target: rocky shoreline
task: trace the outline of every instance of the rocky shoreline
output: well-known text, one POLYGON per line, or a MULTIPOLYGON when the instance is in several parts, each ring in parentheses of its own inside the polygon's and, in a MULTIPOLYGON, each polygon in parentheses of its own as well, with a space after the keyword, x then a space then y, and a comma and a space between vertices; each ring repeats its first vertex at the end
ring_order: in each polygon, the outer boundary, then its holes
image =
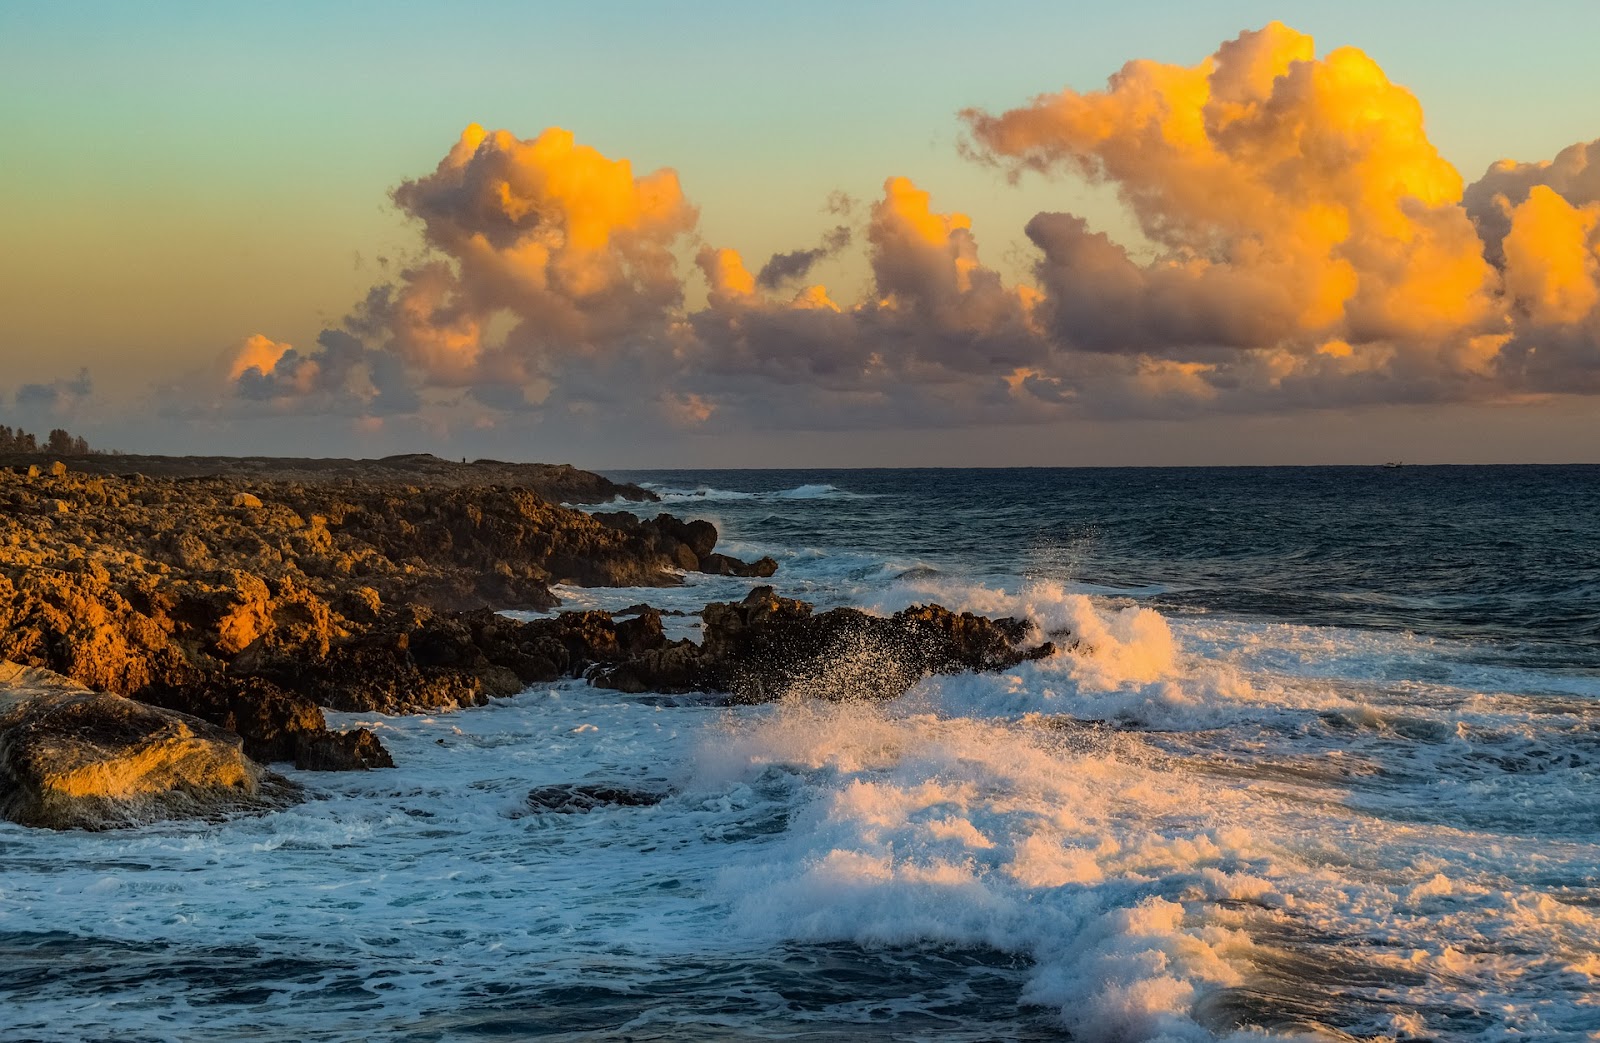
POLYGON ((706 604, 701 642, 667 640, 658 612, 645 605, 628 614, 569 611, 521 622, 499 611, 556 609, 552 585, 665 587, 692 571, 760 578, 774 574, 775 561, 744 562, 716 552, 718 533, 711 523, 620 511, 587 513, 563 504, 651 501, 650 492, 567 467, 442 461, 432 456, 340 461, 90 456, 71 463, 0 459, 0 663, 0 809, 0 814, 34 825, 105 826, 284 799, 285 785, 259 765, 285 761, 313 771, 393 767, 393 760, 372 731, 331 732, 321 709, 408 714, 477 705, 535 684, 575 677, 624 692, 709 692, 738 703, 789 696, 890 698, 929 672, 999 669, 1055 651, 1050 642, 1027 647, 1030 626, 924 606, 882 618, 844 608, 821 613, 759 585, 742 602, 706 604))

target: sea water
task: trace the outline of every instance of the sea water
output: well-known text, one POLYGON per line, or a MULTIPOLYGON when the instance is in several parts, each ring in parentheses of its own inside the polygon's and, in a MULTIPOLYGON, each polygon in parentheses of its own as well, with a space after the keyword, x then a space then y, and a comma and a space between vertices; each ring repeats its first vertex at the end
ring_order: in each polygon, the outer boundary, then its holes
MULTIPOLYGON (((669 512, 716 520, 727 552, 778 557, 780 593, 885 613, 917 602, 1022 617, 1080 647, 1002 673, 929 678, 898 700, 832 703, 805 696, 871 676, 877 649, 847 646, 790 700, 730 710, 698 696, 624 695, 565 681, 472 709, 429 717, 331 716, 378 729, 400 768, 352 775, 291 772, 308 799, 274 815, 93 834, 0 827, 0 1039, 875 1039, 879 1040, 1600 1039, 1600 468, 1400 468, 616 473, 656 489, 669 512), (529 806, 530 789, 576 783, 627 788, 661 800, 563 815, 529 806)), ((559 590, 568 607, 698 609, 705 601, 741 598, 756 581, 694 575, 677 589, 559 590)), ((697 619, 668 616, 672 633, 695 637, 697 619)))

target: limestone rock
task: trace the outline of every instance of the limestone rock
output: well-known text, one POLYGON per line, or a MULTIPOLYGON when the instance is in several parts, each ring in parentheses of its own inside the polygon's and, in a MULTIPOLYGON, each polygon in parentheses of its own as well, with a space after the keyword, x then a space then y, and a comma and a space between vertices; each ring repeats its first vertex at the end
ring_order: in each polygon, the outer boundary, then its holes
POLYGON ((180 817, 213 816, 241 810, 260 810, 284 804, 288 792, 243 755, 240 738, 198 719, 108 693, 93 692, 60 675, 11 663, 0 664, 0 815, 26 825, 65 828, 103 829, 180 817))
POLYGON ((93 689, 201 719, 238 737, 245 756, 262 763, 288 761, 320 769, 373 767, 391 760, 371 733, 330 734, 320 707, 399 713, 468 706, 527 687, 666 651, 659 615, 651 611, 623 621, 602 613, 571 613, 521 624, 489 610, 555 607, 551 584, 667 586, 681 582, 680 571, 698 569, 732 575, 771 574, 771 560, 749 565, 715 553, 716 526, 671 517, 593 516, 552 502, 653 498, 650 493, 569 468, 480 462, 466 466, 423 456, 371 461, 290 461, 85 457, 41 475, 42 461, 14 460, 0 470, 0 518, 0 658, 62 673, 93 689))

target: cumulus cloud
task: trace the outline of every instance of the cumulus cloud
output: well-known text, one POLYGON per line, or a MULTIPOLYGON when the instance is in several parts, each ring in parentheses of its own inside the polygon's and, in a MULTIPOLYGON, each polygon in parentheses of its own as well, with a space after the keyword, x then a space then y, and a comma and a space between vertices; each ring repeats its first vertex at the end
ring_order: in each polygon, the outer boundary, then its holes
POLYGON ((519 321, 511 344, 562 351, 607 344, 663 324, 683 299, 672 244, 696 224, 697 212, 685 199, 674 171, 667 169, 636 177, 629 162, 576 143, 570 132, 554 127, 528 140, 472 125, 431 175, 402 183, 392 195, 402 211, 421 222, 425 241, 453 261, 410 272, 388 307, 373 305, 374 320, 397 311, 395 347, 410 361, 448 378, 469 369, 482 348, 482 331, 491 317, 504 311, 519 321))
POLYGON ((1071 212, 1039 212, 1022 230, 1035 251, 1030 282, 1010 283, 982 260, 972 220, 902 176, 889 177, 869 206, 837 193, 817 244, 749 265, 735 247, 701 240, 696 209, 669 168, 641 174, 553 127, 531 138, 469 126, 431 174, 401 183, 392 199, 419 227, 427 253, 370 292, 308 352, 257 334, 225 356, 221 380, 232 400, 278 410, 330 411, 368 417, 451 409, 536 416, 629 412, 670 428, 952 425, 1050 419, 1301 410, 1364 403, 1482 401, 1546 391, 1600 390, 1600 142, 1574 146, 1547 163, 1499 162, 1470 187, 1426 137, 1421 103, 1355 47, 1317 56, 1312 38, 1277 23, 1241 34, 1192 66, 1132 60, 1099 91, 1060 90, 1004 112, 965 111, 966 153, 1014 177, 1076 178, 1114 186, 1145 240, 1122 244, 1071 212), (821 261, 855 249, 866 267, 864 293, 845 295, 808 281, 821 261), (690 271, 704 284, 704 306, 687 307, 690 271))
POLYGON ((1335 336, 1349 343, 1420 340, 1480 331, 1493 324, 1495 277, 1460 201, 1462 179, 1426 139, 1420 103, 1359 50, 1343 47, 1318 61, 1310 38, 1277 23, 1243 35, 1192 68, 1131 61, 1099 92, 1062 91, 998 116, 975 110, 964 113, 978 154, 1013 170, 1062 171, 1113 183, 1160 254, 1154 264, 1135 264, 1124 250, 1066 216, 1040 215, 1028 231, 1041 250, 1040 279, 1059 300, 1051 319, 1061 339, 1097 350, 1157 350, 1191 344, 1243 348, 1298 345, 1308 352, 1335 336), (1110 292, 1116 311, 1138 313, 1119 325, 1085 299, 1110 292))

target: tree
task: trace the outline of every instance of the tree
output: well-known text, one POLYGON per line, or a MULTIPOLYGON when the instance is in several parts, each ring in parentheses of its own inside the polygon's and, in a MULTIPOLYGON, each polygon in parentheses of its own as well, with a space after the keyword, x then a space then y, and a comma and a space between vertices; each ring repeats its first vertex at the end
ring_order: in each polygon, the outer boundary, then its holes
POLYGON ((18 427, 14 429, 8 425, 0 425, 0 452, 29 453, 44 452, 59 456, 79 456, 92 455, 96 452, 83 436, 75 436, 66 430, 59 428, 50 430, 41 448, 37 436, 18 427))

